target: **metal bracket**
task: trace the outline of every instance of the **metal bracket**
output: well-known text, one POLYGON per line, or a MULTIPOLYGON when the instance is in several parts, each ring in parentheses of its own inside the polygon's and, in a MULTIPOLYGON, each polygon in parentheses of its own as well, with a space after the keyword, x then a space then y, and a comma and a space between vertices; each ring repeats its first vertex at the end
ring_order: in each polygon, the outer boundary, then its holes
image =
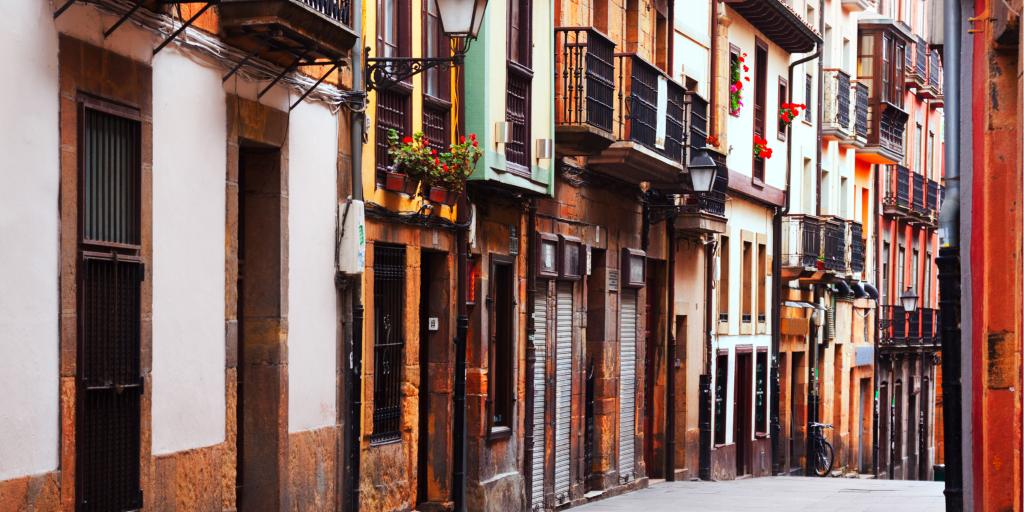
POLYGON ((115 31, 128 19, 142 6, 144 0, 136 0, 135 4, 111 26, 111 27, 104 31, 103 36, 105 40, 108 37, 115 31))
MULTIPOLYGON (((341 63, 340 61, 331 63, 329 69, 310 87, 290 106, 289 111, 293 110, 297 106, 333 72, 340 67, 341 63)), ((305 64, 308 65, 315 65, 316 63, 311 64, 305 64)))
POLYGON ((257 51, 253 51, 248 54, 242 59, 226 74, 222 78, 222 82, 225 82, 244 66, 250 59, 256 55, 257 51))
POLYGON ((208 9, 213 5, 220 2, 218 0, 210 0, 212 1, 207 1, 203 7, 191 17, 187 20, 176 30, 155 48, 153 52, 154 56, 172 41, 181 33, 190 26, 208 9))
POLYGON ((465 51, 459 51, 450 57, 437 57, 423 58, 401 57, 384 58, 370 57, 370 47, 365 47, 365 59, 366 65, 365 76, 366 90, 386 89, 393 85, 432 68, 442 68, 447 69, 461 64, 465 55, 465 51))
POLYGON ((289 66, 284 69, 263 89, 257 94, 257 100, 261 99, 263 95, 267 92, 282 78, 288 73, 296 69, 299 65, 301 61, 305 57, 309 50, 306 50, 295 59, 289 66))
POLYGON ((75 3, 76 0, 68 0, 63 4, 54 12, 53 17, 55 19, 62 15, 67 9, 71 7, 71 5, 75 3))

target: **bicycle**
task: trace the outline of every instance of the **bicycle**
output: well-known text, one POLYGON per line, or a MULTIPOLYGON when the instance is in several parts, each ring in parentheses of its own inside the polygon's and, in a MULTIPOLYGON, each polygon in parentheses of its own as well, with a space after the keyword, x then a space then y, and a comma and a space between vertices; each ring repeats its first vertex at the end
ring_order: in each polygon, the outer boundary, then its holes
POLYGON ((809 426, 811 430, 811 444, 814 454, 814 469, 816 474, 823 477, 828 475, 832 469, 834 454, 833 446, 826 440, 822 432, 826 428, 833 428, 832 424, 826 424, 815 422, 811 422, 809 426))

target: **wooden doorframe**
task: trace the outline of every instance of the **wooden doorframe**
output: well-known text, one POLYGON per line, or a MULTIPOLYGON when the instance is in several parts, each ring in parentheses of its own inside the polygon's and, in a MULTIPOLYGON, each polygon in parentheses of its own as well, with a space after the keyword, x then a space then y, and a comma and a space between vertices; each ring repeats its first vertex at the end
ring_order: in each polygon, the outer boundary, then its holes
POLYGON ((734 397, 733 410, 734 442, 736 446, 736 476, 750 474, 750 458, 752 446, 751 416, 752 402, 752 366, 753 352, 752 347, 738 347, 736 349, 736 361, 734 379, 734 397))

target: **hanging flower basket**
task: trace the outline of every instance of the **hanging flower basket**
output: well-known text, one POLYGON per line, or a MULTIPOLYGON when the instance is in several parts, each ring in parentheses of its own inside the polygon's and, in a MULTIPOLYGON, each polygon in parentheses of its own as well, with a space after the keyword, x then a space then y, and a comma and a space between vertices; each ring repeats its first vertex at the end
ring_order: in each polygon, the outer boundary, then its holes
POLYGON ((385 189, 391 191, 405 194, 411 196, 415 194, 419 182, 411 177, 406 173, 393 170, 389 170, 385 172, 385 189))
POLYGON ((458 198, 458 193, 455 192, 444 187, 437 186, 433 186, 429 188, 428 199, 429 201, 450 206, 454 205, 458 198))

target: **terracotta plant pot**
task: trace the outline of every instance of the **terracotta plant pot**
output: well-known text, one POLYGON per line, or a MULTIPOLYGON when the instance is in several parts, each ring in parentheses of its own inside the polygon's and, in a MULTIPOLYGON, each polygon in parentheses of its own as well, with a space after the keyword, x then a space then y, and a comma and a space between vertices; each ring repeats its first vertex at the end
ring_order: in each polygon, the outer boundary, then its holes
POLYGON ((455 192, 443 187, 434 186, 429 189, 428 199, 432 202, 443 204, 450 206, 455 204, 458 196, 455 192))
POLYGON ((399 172, 387 171, 385 174, 385 184, 384 188, 387 190, 411 195, 415 194, 417 186, 417 182, 404 173, 399 172))

